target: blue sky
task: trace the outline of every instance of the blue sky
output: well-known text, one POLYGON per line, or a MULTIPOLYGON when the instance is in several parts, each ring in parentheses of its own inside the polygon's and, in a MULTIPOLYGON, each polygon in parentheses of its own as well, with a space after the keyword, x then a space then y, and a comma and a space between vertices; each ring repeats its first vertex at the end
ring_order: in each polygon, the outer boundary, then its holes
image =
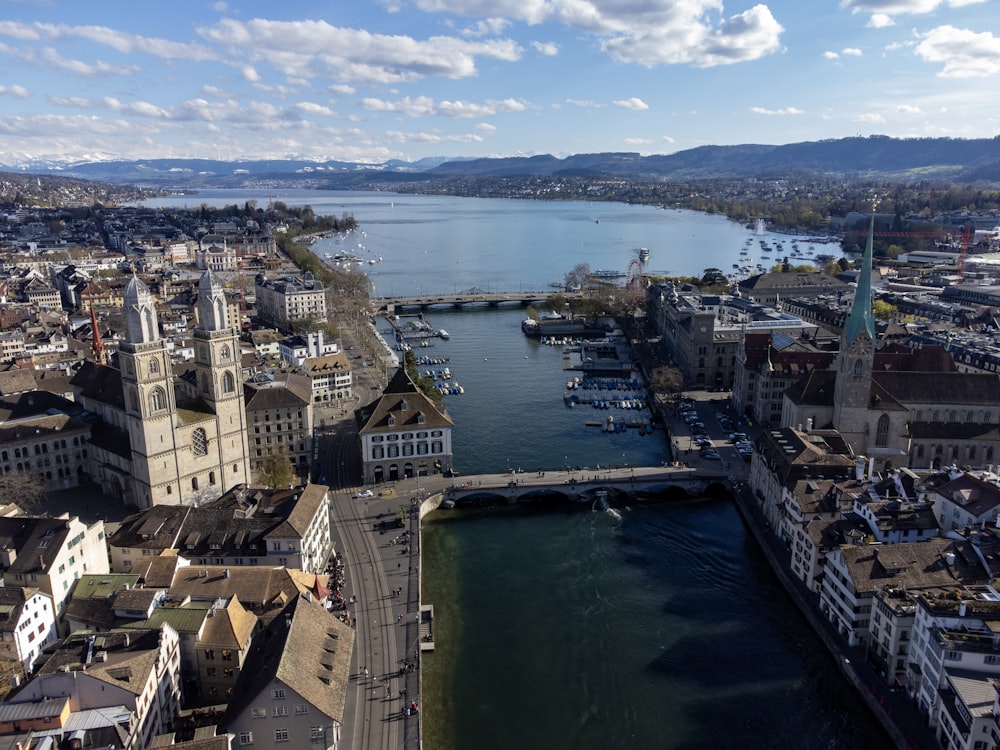
POLYGON ((297 158, 377 162, 392 158, 497 156, 632 151, 648 154, 670 153, 707 144, 784 143, 859 135, 989 137, 1000 134, 1000 0, 767 0, 761 3, 712 0, 329 0, 325 2, 138 2, 62 0, 0 0, 0 164, 13 165, 32 160, 88 160, 193 157, 224 159, 297 158))

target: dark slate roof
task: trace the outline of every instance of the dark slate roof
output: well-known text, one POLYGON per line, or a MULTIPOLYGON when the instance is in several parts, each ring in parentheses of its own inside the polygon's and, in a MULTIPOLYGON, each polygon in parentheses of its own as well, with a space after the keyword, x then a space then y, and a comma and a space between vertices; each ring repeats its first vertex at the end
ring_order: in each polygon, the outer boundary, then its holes
POLYGON ((124 394, 120 371, 114 368, 85 361, 81 367, 71 379, 70 383, 74 390, 85 396, 109 405, 120 410, 125 409, 124 394))
POLYGON ((911 372, 884 371, 872 373, 873 382, 901 403, 944 404, 981 404, 993 406, 1000 402, 1000 380, 996 375, 987 373, 935 372, 911 372))
POLYGON ((927 440, 937 438, 944 440, 989 440, 993 441, 1000 440, 1000 425, 975 422, 937 422, 922 421, 909 423, 909 432, 912 439, 927 440))
POLYGON ((796 288, 812 292, 819 289, 826 290, 833 292, 848 288, 846 283, 834 277, 821 273, 797 273, 765 273, 750 277, 740 282, 739 286, 741 290, 783 290, 796 288))
POLYGON ((812 370, 800 381, 787 390, 786 394, 793 402, 801 405, 832 406, 834 401, 834 393, 836 382, 836 372, 832 370, 812 370))
POLYGON ((763 431, 756 440, 756 450, 784 486, 791 486, 792 482, 808 477, 817 478, 838 478, 853 470, 855 462, 850 449, 838 432, 831 430, 817 430, 802 432, 789 428, 777 428, 763 431))
POLYGON ((293 408, 298 409, 309 404, 309 400, 302 397, 282 384, 271 384, 261 387, 246 383, 244 387, 244 393, 245 405, 248 412, 285 408, 293 408))
POLYGON ((32 573, 47 573, 66 541, 69 520, 57 518, 22 517, 0 517, 0 548, 6 547, 16 552, 16 558, 6 570, 12 572, 25 574, 32 573))

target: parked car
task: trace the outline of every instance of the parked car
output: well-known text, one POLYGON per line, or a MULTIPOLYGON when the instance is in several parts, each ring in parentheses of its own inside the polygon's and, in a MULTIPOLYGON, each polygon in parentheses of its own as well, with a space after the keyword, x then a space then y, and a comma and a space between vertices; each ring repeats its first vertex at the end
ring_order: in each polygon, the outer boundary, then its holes
POLYGON ((361 499, 374 497, 374 491, 366 489, 354 494, 353 497, 356 499, 361 499))

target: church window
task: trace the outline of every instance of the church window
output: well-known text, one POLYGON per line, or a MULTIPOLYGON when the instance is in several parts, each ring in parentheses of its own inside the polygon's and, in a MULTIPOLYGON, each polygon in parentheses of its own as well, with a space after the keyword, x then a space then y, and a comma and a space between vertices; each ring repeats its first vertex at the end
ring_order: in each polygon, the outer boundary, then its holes
POLYGON ((984 453, 985 460, 990 461, 993 459, 994 454, 994 450, 993 446, 987 446, 984 453))
POLYGON ((233 470, 233 474, 238 473, 238 465, 234 463, 232 468, 233 470))
POLYGON ((220 359, 223 361, 229 361, 231 357, 230 349, 228 345, 223 345, 220 349, 220 359))
POLYGON ((976 447, 973 445, 969 445, 967 451, 967 457, 969 461, 976 461, 976 447))
POLYGON ((989 411, 985 411, 983 415, 983 423, 987 424, 991 423, 992 419, 992 413, 989 411))
POLYGON ((193 431, 192 438, 192 449, 195 456, 203 456, 207 455, 207 436, 205 430, 202 428, 197 428, 193 431))
POLYGON ((969 410, 966 415, 966 423, 970 423, 974 421, 974 412, 971 410, 969 410))
POLYGON ((152 411, 160 411, 166 408, 166 395, 162 388, 157 387, 150 393, 150 407, 152 411))
POLYGON ((876 432, 876 446, 882 447, 886 446, 888 442, 889 418, 887 414, 882 414, 878 421, 876 432))
POLYGON ((939 410, 935 409, 934 411, 933 409, 933 413, 932 422, 936 422, 940 421, 940 414, 939 410))
POLYGON ((155 374, 159 372, 159 364, 158 359, 152 358, 148 360, 148 368, 150 373, 155 374))
POLYGON ((171 485, 167 485, 166 490, 166 494, 168 495, 172 495, 172 487, 171 485))
POLYGON ((209 481, 210 485, 215 485, 216 483, 215 473, 213 472, 209 472, 209 481))
POLYGON ((921 409, 917 409, 915 413, 915 421, 919 422, 924 420, 923 419, 923 413, 921 409))
POLYGON ((924 447, 922 444, 917 446, 916 451, 916 458, 921 460, 924 456, 924 447))
POLYGON ((223 375, 223 393, 231 393, 235 391, 235 379, 232 373, 227 370, 223 375))
POLYGON ((950 453, 952 460, 957 460, 959 456, 959 451, 958 446, 951 446, 950 453))
POLYGON ((193 490, 197 491, 199 488, 198 483, 198 479, 197 477, 193 477, 191 481, 192 486, 192 490, 193 490))
POLYGON ((952 409, 949 413, 949 422, 953 422, 957 421, 957 411, 952 409))
POLYGON ((859 379, 862 377, 863 369, 863 363, 861 359, 859 359, 854 362, 853 375, 854 379, 859 379))

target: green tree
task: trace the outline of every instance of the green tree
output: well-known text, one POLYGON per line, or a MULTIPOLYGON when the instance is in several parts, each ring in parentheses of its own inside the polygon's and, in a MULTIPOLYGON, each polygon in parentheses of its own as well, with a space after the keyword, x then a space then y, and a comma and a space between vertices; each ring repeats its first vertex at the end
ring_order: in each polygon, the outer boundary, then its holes
POLYGON ((898 312, 898 308, 891 304, 882 300, 874 300, 872 303, 872 313, 875 318, 882 320, 892 320, 898 312))
POLYGON ((289 456, 285 450, 265 458, 258 464, 257 471, 259 481, 269 488, 274 489, 282 489, 295 486, 299 481, 293 469, 289 456))

